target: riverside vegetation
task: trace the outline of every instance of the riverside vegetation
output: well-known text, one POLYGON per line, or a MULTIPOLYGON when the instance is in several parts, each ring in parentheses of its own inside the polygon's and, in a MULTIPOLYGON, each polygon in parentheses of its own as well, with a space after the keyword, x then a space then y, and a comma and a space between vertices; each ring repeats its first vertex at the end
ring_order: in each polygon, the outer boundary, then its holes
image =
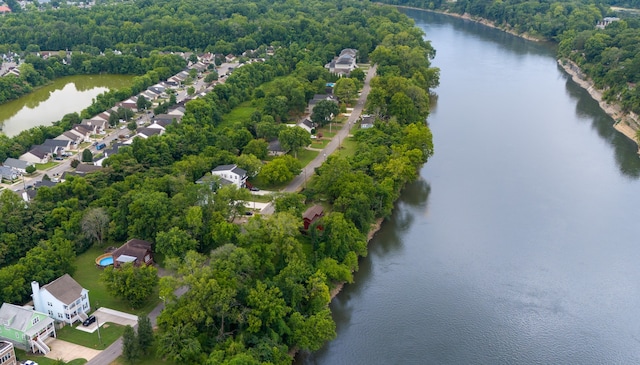
POLYGON ((464 0, 453 2, 418 0, 385 0, 384 3, 416 7, 459 14, 466 14, 491 21, 495 26, 520 35, 553 41, 558 44, 557 53, 558 58, 572 60, 597 88, 603 91, 602 97, 605 102, 619 104, 623 113, 629 113, 633 118, 627 120, 631 121, 636 120, 634 128, 639 129, 636 116, 640 111, 640 90, 637 85, 640 80, 640 21, 637 11, 614 12, 610 6, 627 6, 638 8, 640 4, 636 1, 625 1, 609 0, 604 2, 588 0, 555 1, 551 2, 537 0, 524 2, 516 0, 504 1, 494 0, 490 1, 464 0), (611 17, 616 16, 621 18, 602 29, 596 28, 596 24, 607 16, 611 17))
MULTIPOLYGON (((56 10, 11 15, 0 18, 0 33, 6 49, 21 51, 33 44, 41 49, 84 49, 85 61, 60 67, 102 72, 94 63, 104 64, 107 59, 118 67, 129 60, 142 66, 135 73, 146 73, 150 81, 160 77, 159 70, 184 67, 175 56, 158 54, 155 49, 192 50, 228 53, 274 45, 275 55, 262 62, 243 65, 206 96, 188 102, 182 123, 170 125, 164 135, 137 140, 103 162, 104 169, 84 177, 72 177, 56 186, 39 188, 35 200, 27 205, 10 190, 0 193, 0 301, 18 303, 28 300, 30 281, 48 282, 65 272, 74 273, 75 255, 94 245, 116 245, 132 237, 152 241, 156 252, 165 256, 165 266, 176 274, 160 278, 159 294, 166 302, 166 308, 158 319, 157 356, 185 364, 289 364, 295 350, 316 350, 336 335, 329 308, 330 289, 339 282, 351 282, 360 256, 367 255, 366 235, 376 220, 389 215, 403 185, 417 177, 417 170, 433 153, 431 133, 425 121, 429 111, 429 89, 438 85, 438 71, 429 65, 435 52, 410 20, 393 8, 357 1, 312 1, 296 2, 252 1, 142 1, 124 4, 114 3, 87 9, 63 8, 56 10), (284 128, 283 123, 301 114, 308 100, 336 78, 322 66, 344 48, 357 48, 360 60, 378 64, 378 75, 373 79, 366 109, 377 117, 375 127, 354 133, 355 151, 351 156, 330 156, 301 194, 279 196, 274 215, 253 217, 240 227, 233 218, 244 214, 247 191, 225 186, 214 192, 209 186, 193 183, 217 165, 235 163, 260 175, 273 169, 259 169, 266 154, 266 144, 284 128), (322 203, 328 212, 308 236, 300 234, 302 203, 322 203), (250 117, 230 122, 222 118, 238 106, 255 108, 250 117), (172 296, 174 288, 186 285, 190 291, 179 298, 172 296)), ((295 157, 288 155, 265 162, 298 174, 295 157)), ((35 65, 41 62, 29 57, 25 67, 37 77, 47 77, 48 68, 35 65)), ((110 100, 126 98, 124 92, 110 100)))

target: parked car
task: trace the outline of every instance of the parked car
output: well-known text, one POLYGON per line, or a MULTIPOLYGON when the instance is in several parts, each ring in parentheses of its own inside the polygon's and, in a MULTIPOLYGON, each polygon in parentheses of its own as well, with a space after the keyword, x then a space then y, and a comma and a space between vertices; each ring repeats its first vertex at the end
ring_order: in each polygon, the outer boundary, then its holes
POLYGON ((31 360, 28 360, 23 363, 21 364, 26 365, 37 365, 39 364, 31 360))
POLYGON ((96 317, 93 315, 91 315, 82 323, 84 327, 89 326, 96 321, 96 317))
POLYGON ((251 186, 250 191, 254 191, 255 192, 260 191, 260 189, 256 187, 252 187, 251 186))

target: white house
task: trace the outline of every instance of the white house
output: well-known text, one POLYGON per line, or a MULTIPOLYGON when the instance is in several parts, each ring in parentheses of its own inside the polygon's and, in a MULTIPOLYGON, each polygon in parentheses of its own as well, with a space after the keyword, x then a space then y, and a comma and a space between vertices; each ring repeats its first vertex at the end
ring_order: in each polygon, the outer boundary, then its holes
POLYGON ((71 324, 77 321, 82 321, 87 318, 87 314, 90 310, 88 290, 80 286, 70 275, 66 274, 44 286, 40 287, 38 282, 34 281, 31 283, 33 295, 32 296, 35 309, 40 312, 45 313, 50 317, 58 321, 65 322, 71 324))
POLYGON ((356 60, 357 51, 354 49, 348 49, 343 49, 338 57, 334 58, 331 62, 326 64, 325 67, 332 73, 342 75, 347 75, 357 67, 356 60))
POLYGON ((234 164, 232 165, 222 165, 218 166, 212 170, 212 175, 218 176, 222 179, 234 184, 239 188, 245 187, 248 176, 246 171, 234 164))
POLYGON ((46 149, 41 146, 36 146, 29 151, 23 154, 19 158, 20 160, 33 163, 44 163, 48 162, 51 157, 50 151, 46 149))

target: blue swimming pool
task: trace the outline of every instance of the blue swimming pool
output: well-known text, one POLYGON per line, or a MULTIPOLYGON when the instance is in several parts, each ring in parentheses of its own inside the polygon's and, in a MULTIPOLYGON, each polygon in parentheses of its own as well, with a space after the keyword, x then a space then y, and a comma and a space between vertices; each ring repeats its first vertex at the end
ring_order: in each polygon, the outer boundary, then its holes
POLYGON ((105 266, 105 267, 113 264, 113 257, 111 256, 103 258, 99 261, 100 266, 105 266))

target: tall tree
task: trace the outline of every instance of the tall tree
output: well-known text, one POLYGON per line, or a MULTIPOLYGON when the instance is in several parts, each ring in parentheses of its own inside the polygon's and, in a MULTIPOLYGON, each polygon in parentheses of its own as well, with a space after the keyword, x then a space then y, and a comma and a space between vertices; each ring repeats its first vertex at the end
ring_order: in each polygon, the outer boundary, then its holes
POLYGON ((106 268, 100 277, 110 294, 125 300, 134 308, 137 308, 145 302, 153 292, 158 283, 157 269, 152 266, 145 266, 137 267, 130 263, 122 265, 117 269, 110 267, 106 268))
POLYGON ((89 208, 85 211, 81 221, 81 225, 82 231, 86 237, 93 239, 101 247, 108 230, 108 226, 110 218, 105 209, 101 207, 97 208, 89 208))
POLYGON ((310 133, 298 126, 294 126, 294 127, 282 129, 280 132, 278 137, 281 144, 284 149, 294 152, 294 155, 297 159, 297 152, 300 148, 305 147, 311 144, 310 133))
POLYGON ((136 362, 141 356, 140 348, 137 340, 135 332, 132 326, 128 325, 124 328, 123 337, 123 350, 122 352, 124 357, 127 362, 132 363, 136 362))
POLYGON ((145 354, 149 354, 149 351, 152 347, 154 340, 154 334, 150 319, 146 316, 139 316, 138 319, 137 340, 139 349, 141 353, 145 354))

